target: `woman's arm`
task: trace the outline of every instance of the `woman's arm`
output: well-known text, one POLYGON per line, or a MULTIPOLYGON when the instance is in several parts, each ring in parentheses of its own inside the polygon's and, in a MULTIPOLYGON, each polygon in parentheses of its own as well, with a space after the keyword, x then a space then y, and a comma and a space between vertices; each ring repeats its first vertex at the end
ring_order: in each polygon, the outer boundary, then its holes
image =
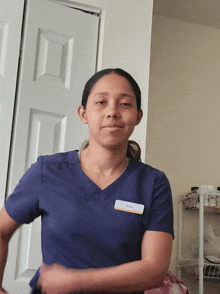
POLYGON ((0 212, 0 294, 2 293, 6 293, 2 288, 2 282, 4 271, 5 266, 7 258, 8 250, 8 244, 11 237, 16 230, 19 226, 8 214, 5 209, 6 208, 2 208, 2 209, 0 212))
POLYGON ((146 231, 142 241, 142 260, 126 263, 118 266, 106 268, 81 270, 67 269, 57 265, 51 266, 42 265, 39 283, 42 288, 43 293, 49 294, 85 292, 98 292, 102 293, 107 292, 136 292, 158 287, 162 285, 165 277, 168 270, 171 256, 173 237, 168 233, 152 231, 146 231))

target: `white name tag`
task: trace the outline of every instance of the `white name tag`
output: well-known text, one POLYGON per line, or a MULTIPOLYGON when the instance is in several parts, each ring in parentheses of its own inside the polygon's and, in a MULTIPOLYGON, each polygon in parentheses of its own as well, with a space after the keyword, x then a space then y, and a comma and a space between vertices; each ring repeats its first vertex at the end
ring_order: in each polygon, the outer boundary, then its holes
POLYGON ((139 214, 143 214, 144 209, 144 205, 131 202, 124 201, 120 200, 116 200, 114 208, 117 210, 118 210, 134 213, 139 214))

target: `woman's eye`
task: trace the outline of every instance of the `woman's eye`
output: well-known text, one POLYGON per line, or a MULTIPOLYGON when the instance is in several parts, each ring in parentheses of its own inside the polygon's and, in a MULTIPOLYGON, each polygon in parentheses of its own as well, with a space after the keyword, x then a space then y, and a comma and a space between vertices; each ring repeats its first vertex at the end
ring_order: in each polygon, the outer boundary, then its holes
POLYGON ((125 102, 120 104, 124 105, 122 106, 130 106, 130 104, 125 102))
POLYGON ((99 105, 103 105, 104 103, 104 101, 98 101, 97 104, 99 105))

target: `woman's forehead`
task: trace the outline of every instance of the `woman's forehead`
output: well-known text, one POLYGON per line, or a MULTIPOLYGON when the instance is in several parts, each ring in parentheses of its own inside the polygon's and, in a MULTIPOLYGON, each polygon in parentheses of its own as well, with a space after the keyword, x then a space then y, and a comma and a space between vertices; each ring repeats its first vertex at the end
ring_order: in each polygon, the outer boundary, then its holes
POLYGON ((124 96, 124 94, 131 95, 132 97, 136 96, 134 94, 134 92, 130 83, 126 78, 122 76, 117 74, 111 73, 112 74, 108 74, 100 78, 94 85, 92 89, 90 94, 93 95, 100 93, 103 93, 103 95, 108 95, 109 91, 121 91, 124 96))
MULTIPOLYGON (((99 92, 95 94, 94 93, 94 97, 101 97, 99 96, 103 97, 107 97, 112 94, 109 92, 99 92)), ((125 97, 129 98, 136 99, 135 95, 131 95, 127 93, 118 93, 118 96, 121 98, 125 98, 125 97)))

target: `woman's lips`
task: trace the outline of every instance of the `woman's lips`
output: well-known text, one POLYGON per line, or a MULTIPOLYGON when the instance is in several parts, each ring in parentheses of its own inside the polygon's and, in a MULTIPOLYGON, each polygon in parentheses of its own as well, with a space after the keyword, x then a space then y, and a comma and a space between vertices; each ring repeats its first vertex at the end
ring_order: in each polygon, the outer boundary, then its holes
POLYGON ((102 127, 105 128, 115 128, 118 129, 116 128, 121 128, 124 126, 120 124, 114 124, 110 123, 112 124, 108 124, 102 127))

